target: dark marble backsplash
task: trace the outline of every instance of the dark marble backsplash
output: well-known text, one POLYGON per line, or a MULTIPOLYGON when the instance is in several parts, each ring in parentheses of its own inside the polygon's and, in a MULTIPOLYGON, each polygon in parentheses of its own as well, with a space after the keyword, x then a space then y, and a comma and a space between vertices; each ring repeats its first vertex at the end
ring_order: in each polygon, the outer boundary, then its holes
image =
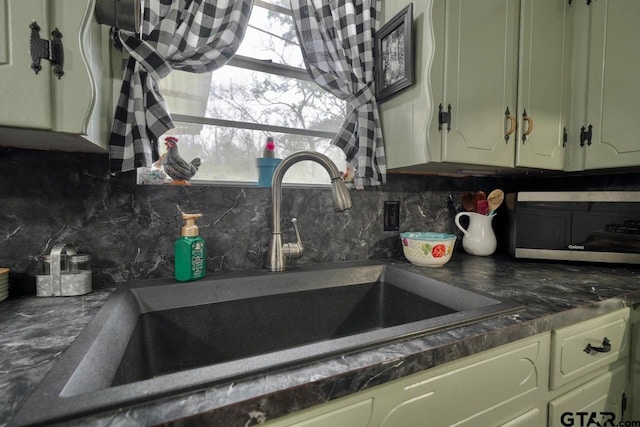
MULTIPOLYGON (((181 222, 176 215, 179 209, 185 212, 201 212, 200 233, 207 242, 207 273, 263 268, 270 234, 271 198, 269 189, 253 187, 188 186, 137 186, 133 172, 110 177, 107 155, 82 154, 0 148, 0 266, 12 268, 12 282, 19 285, 18 293, 33 293, 41 255, 48 254, 55 243, 74 243, 80 251, 91 255, 95 286, 138 279, 173 276, 173 243, 180 233, 181 222)), ((454 215, 461 210, 459 199, 462 192, 480 190, 487 192, 499 187, 506 191, 527 190, 638 189, 638 174, 551 177, 541 176, 459 178, 390 174, 386 186, 351 193, 355 207, 344 213, 333 213, 329 189, 303 189, 287 188, 283 190, 282 225, 285 242, 295 239, 290 219, 297 216, 305 248, 304 257, 291 263, 313 263, 376 258, 385 259, 403 257, 397 231, 383 231, 383 202, 389 200, 400 201, 400 231, 425 230, 460 234, 453 222, 454 215)), ((499 215, 494 223, 499 242, 504 239, 506 215, 499 215)))

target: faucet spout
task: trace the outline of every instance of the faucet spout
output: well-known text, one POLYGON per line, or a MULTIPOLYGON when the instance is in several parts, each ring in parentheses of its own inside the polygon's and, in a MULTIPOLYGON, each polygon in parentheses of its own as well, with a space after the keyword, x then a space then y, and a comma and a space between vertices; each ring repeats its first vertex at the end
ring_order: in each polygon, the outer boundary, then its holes
POLYGON ((320 153, 312 151, 300 151, 292 154, 283 160, 275 170, 272 181, 272 232, 269 250, 268 271, 277 272, 286 270, 286 258, 297 258, 302 256, 303 248, 296 225, 297 242, 283 245, 281 233, 281 213, 282 183, 285 173, 294 164, 306 160, 314 161, 324 167, 330 176, 332 188, 332 199, 334 210, 338 212, 350 209, 352 205, 352 200, 336 165, 330 158, 320 153))

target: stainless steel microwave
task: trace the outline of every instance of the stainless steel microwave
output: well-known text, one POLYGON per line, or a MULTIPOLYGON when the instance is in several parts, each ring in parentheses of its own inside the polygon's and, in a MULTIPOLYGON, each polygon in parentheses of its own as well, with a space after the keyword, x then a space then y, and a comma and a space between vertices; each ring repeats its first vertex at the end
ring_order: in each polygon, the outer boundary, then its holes
POLYGON ((507 195, 507 206, 510 212, 509 237, 509 247, 511 254, 517 258, 525 258, 575 261, 640 264, 640 192, 626 191, 590 191, 586 192, 523 192, 507 195))

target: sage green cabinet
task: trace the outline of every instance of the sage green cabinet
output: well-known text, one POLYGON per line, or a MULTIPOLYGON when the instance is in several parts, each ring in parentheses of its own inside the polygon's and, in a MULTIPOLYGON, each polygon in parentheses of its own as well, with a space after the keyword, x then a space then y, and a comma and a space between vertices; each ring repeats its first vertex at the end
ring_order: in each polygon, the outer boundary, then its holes
MULTIPOLYGON (((444 53, 442 44, 436 48, 434 34, 442 41, 442 25, 435 27, 432 23, 432 15, 443 13, 445 4, 441 1, 423 0, 413 2, 414 21, 413 25, 414 59, 414 84, 389 98, 379 105, 385 148, 385 152, 388 169, 424 171, 424 165, 437 166, 441 160, 439 144, 431 144, 434 133, 429 131, 435 126, 436 130, 435 134, 439 141, 440 136, 437 132, 437 103, 434 107, 434 93, 443 93, 442 84, 434 88, 431 82, 442 82, 444 53)), ((381 7, 380 25, 390 20, 408 4, 410 0, 384 0, 381 7)))
POLYGON ((443 426, 447 425, 470 426, 486 425, 525 426, 542 427, 546 422, 545 400, 549 370, 549 356, 550 338, 548 333, 515 342, 388 383, 312 409, 277 419, 266 425, 275 427, 288 426, 381 426, 390 427, 413 426, 443 426))
MULTIPOLYGON (((403 378, 303 411, 270 421, 266 424, 273 427, 294 426, 298 427, 343 426, 397 427, 408 426, 479 426, 534 427, 570 425, 580 425, 577 412, 597 413, 598 421, 602 421, 599 412, 612 412, 618 422, 622 419, 637 419, 637 411, 632 415, 628 409, 638 404, 638 397, 630 398, 631 386, 629 382, 630 326, 633 321, 636 338, 640 319, 640 308, 635 309, 631 318, 630 308, 623 308, 604 315, 495 348, 403 378), (612 342, 609 351, 585 353, 585 347, 589 344, 597 347, 605 336, 612 342)), ((634 374, 640 362, 640 344, 635 343, 634 374)), ((637 394, 640 387, 637 377, 633 387, 637 394)))
MULTIPOLYGON (((571 10, 566 2, 554 0, 428 0, 424 2, 414 2, 414 34, 416 65, 416 84, 380 105, 389 169, 408 172, 431 171, 451 171, 465 173, 469 171, 520 167, 562 170, 564 166, 563 138, 568 112, 570 62, 567 57, 570 46, 571 10)), ((406 0, 384 1, 383 20, 388 20, 406 5, 406 0)))
POLYGON ((623 364, 582 385, 550 402, 549 407, 549 427, 559 427, 571 425, 615 425, 614 420, 619 423, 623 418, 623 401, 627 384, 627 364, 623 364))
MULTIPOLYGON (((487 171, 507 173, 529 168, 572 171, 640 166, 640 146, 633 116, 640 93, 640 51, 637 47, 640 37, 640 27, 635 22, 640 14, 640 2, 633 0, 563 1, 555 0, 427 0, 415 3, 415 30, 416 84, 380 105, 389 171, 403 172, 453 172, 466 174, 487 171)), ((388 0, 383 3, 383 23, 407 5, 408 0, 388 0)))
POLYGON ((623 309, 599 317, 557 330, 552 331, 551 376, 550 386, 552 390, 583 377, 587 374, 603 367, 607 367, 619 361, 627 361, 630 348, 630 309, 623 309), (586 350, 588 346, 594 350, 586 350))
POLYGON ((521 167, 560 170, 564 169, 564 130, 567 125, 569 108, 569 93, 571 11, 568 2, 553 0, 503 0, 475 2, 452 0, 447 12, 447 55, 444 104, 452 106, 452 131, 442 132, 444 161, 506 167, 521 167))
MULTIPOLYGON (((469 165, 479 168, 490 166, 514 167, 515 135, 509 141, 505 140, 505 111, 509 104, 512 111, 516 111, 519 0, 487 0, 482 2, 457 0, 427 0, 414 3, 415 84, 379 105, 386 148, 388 169, 406 172, 456 171, 469 165), (446 117, 447 124, 442 124, 439 119, 446 117)), ((386 0, 383 4, 382 22, 389 20, 407 4, 408 0, 386 0)))
POLYGON ((328 426, 335 427, 365 427, 369 426, 373 408, 373 399, 371 398, 340 407, 330 411, 324 411, 320 414, 308 417, 304 416, 302 421, 293 421, 291 424, 287 423, 281 425, 287 425, 293 427, 324 427, 328 426))
POLYGON ((522 0, 521 5, 519 67, 517 106, 516 158, 515 166, 522 167, 556 170, 563 170, 565 166, 565 135, 569 119, 570 105, 571 37, 573 26, 573 10, 568 1, 544 0, 522 0))
POLYGON ((49 27, 49 15, 47 6, 48 0, 0 0, 0 83, 2 98, 0 105, 0 121, 5 125, 46 129, 51 127, 52 117, 50 84, 51 80, 48 70, 41 71, 38 76, 30 69, 31 59, 29 51, 30 30, 29 25, 33 22, 39 23, 43 37, 49 37, 52 31, 49 27))
POLYGON ((573 103, 574 111, 570 138, 574 158, 571 170, 611 168, 640 165, 640 151, 635 114, 640 93, 640 51, 637 46, 640 41, 640 28, 637 24, 637 19, 640 14, 640 3, 636 0, 597 0, 588 5, 584 2, 575 2, 576 13, 574 73, 573 103))
POLYGON ((549 334, 517 342, 469 357, 422 374, 398 381, 375 401, 380 412, 385 414, 380 426, 387 427, 428 425, 433 426, 496 426, 509 423, 541 405, 547 389, 549 334))
POLYGON ((630 411, 629 357, 632 339, 631 332, 631 310, 627 307, 601 316, 563 328, 552 331, 551 348, 551 360, 549 426, 578 425, 590 425, 595 420, 607 426, 604 421, 609 420, 608 424, 614 425, 610 417, 614 415, 616 424, 623 419, 629 419, 630 411), (606 415, 602 419, 602 412, 611 413, 606 415))
POLYGON ((108 30, 97 23, 94 17, 95 0, 80 2, 72 0, 0 0, 0 91, 2 98, 0 105, 0 124, 4 136, 1 144, 29 148, 52 149, 72 151, 106 152, 109 123, 112 116, 112 84, 109 53, 108 30), (63 74, 59 77, 54 74, 54 67, 46 58, 39 61, 42 68, 37 74, 31 68, 30 44, 32 23, 36 23, 41 29, 35 36, 47 40, 53 39, 52 32, 57 29, 62 34, 63 74))
POLYGON ((501 427, 538 427, 546 425, 546 417, 544 411, 537 408, 533 408, 525 413, 510 421, 502 425, 501 427))
MULTIPOLYGON (((445 35, 444 90, 442 94, 434 93, 434 103, 448 114, 451 105, 450 124, 441 125, 442 161, 467 164, 509 167, 514 166, 515 136, 505 139, 505 112, 508 108, 514 114, 517 110, 518 41, 520 1, 488 0, 479 1, 449 0, 446 4, 445 16, 445 35)), ((434 21, 442 18, 434 15, 434 21)))

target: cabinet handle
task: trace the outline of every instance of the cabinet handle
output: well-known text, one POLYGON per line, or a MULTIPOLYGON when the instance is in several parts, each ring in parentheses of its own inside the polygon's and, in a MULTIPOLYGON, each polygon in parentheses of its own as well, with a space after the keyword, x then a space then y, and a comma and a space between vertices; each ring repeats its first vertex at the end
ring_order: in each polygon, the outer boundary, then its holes
POLYGON ((527 129, 522 135, 522 140, 523 144, 526 140, 527 136, 531 134, 533 130, 533 119, 527 115, 526 108, 523 112, 522 119, 523 117, 523 122, 527 122, 527 129))
POLYGON ((516 120, 515 116, 511 114, 508 107, 507 108, 505 112, 505 116, 510 122, 510 127, 509 129, 504 136, 506 142, 509 140, 509 136, 515 132, 516 126, 516 120))
POLYGON ((588 354, 592 354, 592 352, 597 353, 606 353, 611 351, 611 344, 610 340, 606 337, 604 337, 602 342, 602 346, 600 347, 593 346, 589 344, 585 347, 584 352, 588 354))
POLYGON ((30 53, 32 60, 31 69, 37 74, 42 68, 40 63, 42 59, 48 59, 54 66, 54 73, 59 80, 64 74, 63 68, 64 56, 62 41, 62 35, 57 28, 52 32, 52 40, 41 39, 39 34, 40 28, 38 24, 34 20, 29 27, 31 29, 30 44, 30 53))

